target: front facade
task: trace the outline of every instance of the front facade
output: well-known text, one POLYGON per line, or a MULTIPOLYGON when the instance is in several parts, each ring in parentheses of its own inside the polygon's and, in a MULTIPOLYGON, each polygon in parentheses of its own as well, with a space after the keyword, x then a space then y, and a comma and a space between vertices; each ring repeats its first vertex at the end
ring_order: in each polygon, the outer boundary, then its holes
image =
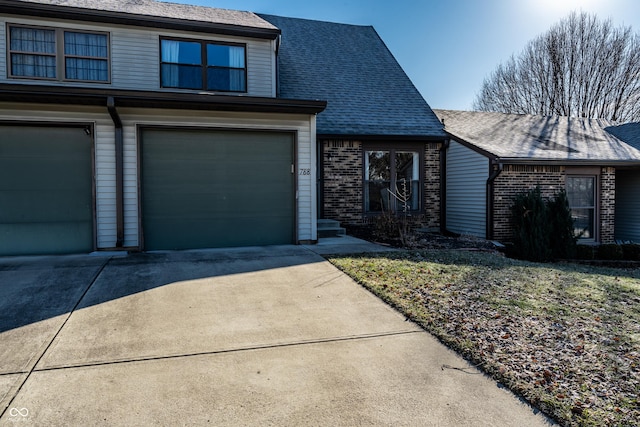
POLYGON ((0 255, 84 252, 119 249, 155 250, 295 243, 316 240, 316 115, 327 105, 324 101, 277 97, 276 53, 281 31, 255 14, 157 2, 95 1, 22 1, 0 1, 0 189, 0 255))
POLYGON ((282 30, 282 43, 278 57, 279 77, 279 96, 298 99, 327 99, 327 108, 317 116, 318 216, 323 218, 336 220, 347 226, 365 224, 389 211, 413 216, 421 226, 439 229, 441 213, 440 155, 446 135, 440 122, 372 27, 341 24, 265 15, 259 15, 282 30))
POLYGON ((640 165, 640 151, 605 131, 607 124, 598 120, 544 117, 495 113, 451 111, 437 110, 437 114, 443 120, 450 137, 445 153, 445 173, 446 179, 444 228, 453 232, 506 242, 511 241, 511 207, 517 194, 538 187, 545 198, 552 197, 561 190, 566 190, 576 230, 582 243, 612 243, 621 238, 617 228, 617 221, 638 222, 634 217, 622 216, 619 205, 629 204, 629 200, 617 188, 617 173, 625 174, 640 165))

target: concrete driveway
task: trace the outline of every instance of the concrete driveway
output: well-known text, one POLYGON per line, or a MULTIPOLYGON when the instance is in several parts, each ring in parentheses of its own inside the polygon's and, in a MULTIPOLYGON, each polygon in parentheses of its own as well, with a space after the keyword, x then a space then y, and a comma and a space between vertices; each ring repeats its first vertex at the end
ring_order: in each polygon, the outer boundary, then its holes
POLYGON ((0 258, 0 425, 88 426, 93 425, 284 425, 547 426, 549 421, 483 375, 324 260, 317 252, 344 252, 357 247, 326 244, 313 247, 292 246, 128 255, 123 257, 72 256, 68 257, 0 258))

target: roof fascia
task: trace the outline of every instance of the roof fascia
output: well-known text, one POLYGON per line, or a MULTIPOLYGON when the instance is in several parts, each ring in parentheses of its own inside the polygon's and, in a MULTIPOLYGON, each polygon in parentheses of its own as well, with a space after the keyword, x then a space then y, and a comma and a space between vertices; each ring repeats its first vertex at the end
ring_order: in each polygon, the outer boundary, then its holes
POLYGON ((435 142, 443 142, 446 138, 445 134, 441 136, 429 135, 383 135, 361 134, 325 134, 317 133, 317 139, 338 140, 356 140, 365 142, 368 141, 407 141, 422 142, 426 141, 435 142))
POLYGON ((21 15, 59 19, 68 19, 76 21, 96 22, 114 24, 129 25, 141 27, 157 28, 186 31, 191 31, 224 35, 257 38, 275 40, 282 32, 278 29, 259 28, 217 23, 209 23, 201 21, 192 21, 175 18, 146 15, 141 15, 119 12, 89 9, 67 6, 19 2, 7 0, 0 0, 0 13, 4 14, 21 15))
POLYGON ((569 159, 543 159, 537 158, 535 159, 531 158, 499 158, 498 161, 503 164, 525 164, 548 165, 565 165, 596 166, 636 166, 640 165, 640 159, 636 160, 605 160, 569 159))
POLYGON ((55 104, 86 105, 102 106, 107 105, 107 98, 114 97, 116 107, 151 108, 205 110, 283 113, 306 114, 316 114, 326 109, 326 101, 238 96, 199 94, 167 93, 110 89, 78 88, 43 86, 34 86, 19 84, 0 84, 0 102, 17 102, 55 104))
POLYGON ((448 132, 447 133, 451 138, 454 141, 479 154, 488 158, 495 161, 499 160, 499 157, 495 154, 481 148, 472 143, 469 142, 448 132))

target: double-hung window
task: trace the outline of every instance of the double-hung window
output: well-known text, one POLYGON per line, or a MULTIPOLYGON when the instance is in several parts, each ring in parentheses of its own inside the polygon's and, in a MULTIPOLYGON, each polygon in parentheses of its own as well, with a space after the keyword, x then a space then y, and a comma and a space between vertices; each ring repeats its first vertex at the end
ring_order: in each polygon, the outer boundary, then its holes
POLYGON ((596 193, 597 183, 596 176, 568 176, 566 179, 566 190, 570 208, 574 222, 574 230, 576 235, 583 239, 595 239, 596 235, 596 193))
POLYGON ((364 160, 364 210, 368 213, 392 212, 403 213, 415 212, 420 210, 420 155, 419 151, 388 149, 365 151, 364 160))
POLYGON ((161 87, 231 92, 247 92, 246 45, 188 40, 161 39, 161 87))
POLYGON ((108 34, 47 28, 16 26, 9 26, 9 77, 43 79, 94 82, 109 82, 109 43, 108 34))

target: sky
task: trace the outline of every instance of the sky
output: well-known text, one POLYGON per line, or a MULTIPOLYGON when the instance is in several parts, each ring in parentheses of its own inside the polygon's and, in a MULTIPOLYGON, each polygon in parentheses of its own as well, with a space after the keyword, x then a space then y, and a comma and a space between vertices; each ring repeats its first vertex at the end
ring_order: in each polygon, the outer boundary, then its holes
POLYGON ((636 0, 325 0, 319 1, 297 0, 171 0, 174 2, 342 23, 373 26, 421 94, 432 108, 445 109, 470 110, 483 82, 499 64, 518 54, 528 42, 546 31, 573 11, 593 13, 601 19, 611 19, 615 27, 630 26, 640 35, 640 1, 636 0))

